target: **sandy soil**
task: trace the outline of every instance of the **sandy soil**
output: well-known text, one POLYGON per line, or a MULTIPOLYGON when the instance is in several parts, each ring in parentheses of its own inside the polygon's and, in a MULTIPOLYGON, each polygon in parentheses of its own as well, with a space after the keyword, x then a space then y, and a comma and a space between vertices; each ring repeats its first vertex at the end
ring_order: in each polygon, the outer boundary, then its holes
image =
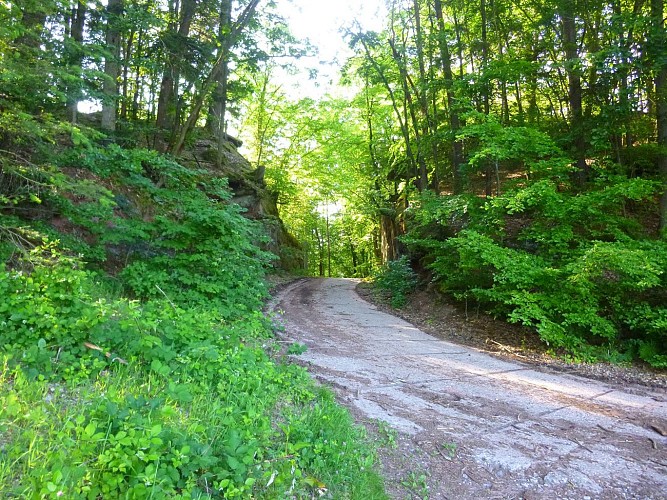
POLYGON ((499 359, 476 348, 452 343, 426 334, 405 321, 384 312, 360 298, 355 291, 356 281, 339 279, 304 279, 283 287, 270 306, 284 325, 284 340, 308 345, 308 351, 295 359, 310 369, 313 376, 336 391, 340 402, 349 407, 356 419, 384 444, 380 455, 389 491, 393 498, 440 498, 463 499, 494 498, 614 499, 631 498, 667 498, 667 392, 663 388, 601 382, 513 360, 499 359))

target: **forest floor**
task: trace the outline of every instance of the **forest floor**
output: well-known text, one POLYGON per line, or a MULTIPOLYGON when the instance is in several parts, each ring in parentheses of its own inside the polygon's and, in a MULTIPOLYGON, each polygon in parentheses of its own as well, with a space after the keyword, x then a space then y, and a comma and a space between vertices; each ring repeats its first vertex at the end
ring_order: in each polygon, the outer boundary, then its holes
MULTIPOLYGON (((283 341, 304 343, 309 349, 295 360, 308 368, 314 377, 331 388, 378 443, 389 495, 396 499, 413 498, 667 498, 667 387, 664 375, 636 368, 599 370, 552 360, 527 333, 516 343, 516 331, 503 330, 507 325, 463 311, 416 295, 402 313, 425 326, 421 329, 362 299, 355 290, 357 281, 338 279, 302 279, 282 287, 270 306, 284 325, 283 341), (440 334, 429 335, 424 328, 440 334)), ((361 287, 361 295, 370 293, 361 287)))

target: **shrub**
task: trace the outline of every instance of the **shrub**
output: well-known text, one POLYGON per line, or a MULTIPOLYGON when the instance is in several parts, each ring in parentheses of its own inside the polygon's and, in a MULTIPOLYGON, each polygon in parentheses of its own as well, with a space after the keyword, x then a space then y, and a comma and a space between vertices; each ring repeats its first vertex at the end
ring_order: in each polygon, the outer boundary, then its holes
MULTIPOLYGON (((667 291, 667 242, 648 238, 640 223, 625 212, 626 204, 632 202, 652 203, 657 188, 654 182, 616 177, 594 187, 588 192, 576 194, 561 190, 553 181, 541 180, 487 201, 484 205, 466 204, 467 217, 464 226, 455 229, 450 226, 452 236, 438 239, 434 226, 451 224, 461 212, 461 204, 444 197, 438 208, 414 217, 423 222, 404 239, 412 250, 423 255, 424 262, 434 273, 434 280, 443 291, 459 298, 474 299, 491 311, 514 322, 533 327, 548 345, 564 349, 580 359, 619 358, 619 350, 634 355, 656 367, 664 367, 667 342, 665 335, 667 291)), ((430 206, 437 205, 437 200, 426 200, 430 206)))
POLYGON ((388 295, 392 307, 399 308, 405 304, 407 295, 415 290, 418 282, 418 277, 411 267, 407 256, 403 256, 390 262, 378 273, 374 279, 374 284, 376 288, 388 295))

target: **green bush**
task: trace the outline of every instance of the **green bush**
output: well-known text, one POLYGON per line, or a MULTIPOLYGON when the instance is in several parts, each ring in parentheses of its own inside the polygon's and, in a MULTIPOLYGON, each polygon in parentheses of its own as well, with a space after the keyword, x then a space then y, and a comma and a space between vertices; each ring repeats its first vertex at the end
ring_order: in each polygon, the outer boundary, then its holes
POLYGON ((424 203, 433 209, 415 216, 419 223, 405 240, 414 252, 421 254, 442 290, 459 298, 476 300, 489 310, 513 322, 533 327, 549 346, 563 349, 581 359, 617 359, 633 355, 657 367, 664 367, 667 353, 666 323, 667 283, 667 241, 649 238, 640 222, 625 210, 630 203, 652 203, 657 189, 656 183, 644 180, 613 177, 583 193, 565 191, 550 180, 538 181, 480 204, 455 202, 451 199, 426 199, 424 203), (467 215, 463 224, 452 222, 460 219, 464 207, 467 215), (452 235, 444 238, 436 236, 448 233, 452 235))
POLYGON ((162 197, 163 213, 144 229, 147 236, 142 242, 147 245, 142 248, 143 254, 133 255, 130 264, 121 272, 121 277, 137 297, 154 298, 166 295, 180 301, 199 303, 215 300, 230 313, 249 306, 258 308, 266 292, 261 277, 264 270, 274 256, 260 250, 253 242, 262 240, 260 226, 242 217, 238 206, 223 203, 213 200, 204 192, 195 191, 187 196, 176 194, 162 197))
POLYGON ((402 257, 388 263, 375 277, 373 281, 375 287, 382 292, 386 294, 390 301, 392 307, 399 308, 405 304, 407 295, 415 290, 418 283, 418 277, 411 267, 407 256, 400 256, 402 257))

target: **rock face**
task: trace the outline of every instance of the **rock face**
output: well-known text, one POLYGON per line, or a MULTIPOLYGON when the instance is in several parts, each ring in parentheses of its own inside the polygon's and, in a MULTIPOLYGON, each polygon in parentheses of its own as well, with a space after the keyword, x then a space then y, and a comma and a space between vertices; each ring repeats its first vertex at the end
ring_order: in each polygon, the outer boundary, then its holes
POLYGON ((268 190, 264 178, 264 168, 256 169, 236 149, 242 143, 230 135, 219 152, 217 141, 200 139, 191 147, 184 151, 180 160, 188 166, 207 170, 213 175, 227 178, 233 194, 232 201, 245 209, 245 217, 261 222, 270 240, 268 244, 261 244, 262 247, 278 256, 277 267, 290 271, 304 268, 304 250, 296 239, 288 232, 279 216, 277 205, 277 194, 268 190))

